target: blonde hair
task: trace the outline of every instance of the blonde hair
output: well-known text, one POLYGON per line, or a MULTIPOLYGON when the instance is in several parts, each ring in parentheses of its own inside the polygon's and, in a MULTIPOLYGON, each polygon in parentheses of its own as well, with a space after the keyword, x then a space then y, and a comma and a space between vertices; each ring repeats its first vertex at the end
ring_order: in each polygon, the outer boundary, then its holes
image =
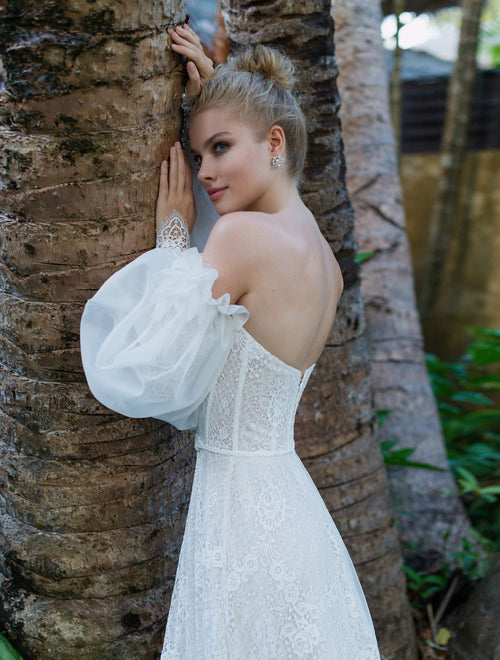
POLYGON ((307 135, 305 119, 296 97, 293 92, 296 82, 294 65, 288 57, 275 49, 261 45, 245 49, 242 53, 231 58, 228 62, 217 67, 213 76, 204 86, 192 109, 191 117, 213 108, 232 108, 244 119, 250 122, 256 130, 259 139, 265 139, 268 131, 275 124, 280 126, 285 134, 286 144, 285 156, 288 172, 295 180, 299 179, 304 166, 307 148, 307 135))

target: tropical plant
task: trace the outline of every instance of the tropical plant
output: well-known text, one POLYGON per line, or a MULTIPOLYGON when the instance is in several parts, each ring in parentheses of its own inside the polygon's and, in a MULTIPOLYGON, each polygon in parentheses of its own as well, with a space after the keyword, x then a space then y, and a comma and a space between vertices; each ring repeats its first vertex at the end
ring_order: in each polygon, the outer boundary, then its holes
POLYGON ((433 355, 428 355, 427 362, 433 388, 436 396, 447 447, 449 461, 471 521, 478 532, 492 543, 494 549, 500 550, 500 408, 499 404, 500 382, 500 330, 489 328, 471 328, 467 331, 472 335, 472 340, 464 356, 454 362, 446 362, 433 355))

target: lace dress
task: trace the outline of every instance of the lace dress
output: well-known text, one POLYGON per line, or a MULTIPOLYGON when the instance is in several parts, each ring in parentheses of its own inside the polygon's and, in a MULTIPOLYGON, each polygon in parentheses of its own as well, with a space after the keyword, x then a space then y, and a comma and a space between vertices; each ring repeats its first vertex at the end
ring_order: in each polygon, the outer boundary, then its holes
POLYGON ((230 304, 228 294, 215 301, 210 293, 217 271, 204 264, 196 248, 183 251, 159 249, 146 253, 110 278, 87 305, 82 320, 81 335, 83 363, 92 392, 107 406, 123 414, 138 417, 152 416, 169 421, 179 428, 196 428, 197 460, 189 508, 161 659, 169 660, 376 660, 380 658, 368 608, 355 572, 339 534, 317 490, 294 450, 293 426, 296 409, 313 367, 303 375, 267 351, 243 327, 249 312, 243 307, 230 304))

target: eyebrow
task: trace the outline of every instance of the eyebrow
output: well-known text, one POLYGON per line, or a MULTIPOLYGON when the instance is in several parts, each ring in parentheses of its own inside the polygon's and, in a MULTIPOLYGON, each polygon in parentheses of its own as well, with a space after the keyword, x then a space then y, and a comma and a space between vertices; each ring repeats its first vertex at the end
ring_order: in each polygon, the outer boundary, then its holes
MULTIPOLYGON (((206 140, 205 145, 204 143, 204 148, 207 148, 212 143, 224 135, 230 135, 230 131, 220 131, 215 134, 206 140)), ((192 153, 197 154, 195 153, 199 153, 196 150, 192 149, 192 153)))

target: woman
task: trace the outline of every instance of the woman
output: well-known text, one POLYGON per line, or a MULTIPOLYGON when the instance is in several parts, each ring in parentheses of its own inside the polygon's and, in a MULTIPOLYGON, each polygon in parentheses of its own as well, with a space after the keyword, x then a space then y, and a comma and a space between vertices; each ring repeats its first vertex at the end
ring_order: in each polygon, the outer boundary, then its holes
POLYGON ((110 278, 87 305, 82 321, 82 358, 93 394, 109 407, 128 416, 155 416, 181 428, 196 428, 197 461, 187 521, 161 659, 235 660, 371 660, 379 657, 369 612, 350 559, 323 501, 294 450, 293 425, 297 404, 329 334, 342 288, 341 272, 310 211, 302 204, 296 185, 305 160, 306 136, 304 117, 291 90, 294 82, 292 61, 272 49, 258 46, 212 72, 203 56, 196 35, 185 25, 174 33, 172 48, 190 59, 188 93, 195 97, 190 120, 191 149, 198 177, 220 217, 211 231, 202 255, 188 244, 196 216, 190 171, 179 142, 170 149, 170 162, 162 162, 157 207, 157 248, 143 255, 110 278))

